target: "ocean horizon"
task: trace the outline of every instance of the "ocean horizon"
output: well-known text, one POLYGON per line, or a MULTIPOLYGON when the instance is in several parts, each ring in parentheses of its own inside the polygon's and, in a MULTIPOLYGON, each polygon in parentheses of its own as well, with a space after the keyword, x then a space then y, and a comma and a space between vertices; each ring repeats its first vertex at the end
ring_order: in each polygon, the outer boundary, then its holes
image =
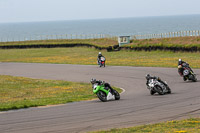
POLYGON ((129 36, 134 35, 156 34, 172 32, 185 31, 200 30, 200 15, 179 15, 175 16, 159 16, 145 17, 123 18, 97 19, 79 20, 71 20, 53 21, 31 22, 27 22, 5 23, 0 23, 0 41, 17 41, 22 40, 28 38, 39 38, 40 36, 63 35, 69 34, 78 35, 104 34, 106 34, 114 36, 129 35, 129 36))

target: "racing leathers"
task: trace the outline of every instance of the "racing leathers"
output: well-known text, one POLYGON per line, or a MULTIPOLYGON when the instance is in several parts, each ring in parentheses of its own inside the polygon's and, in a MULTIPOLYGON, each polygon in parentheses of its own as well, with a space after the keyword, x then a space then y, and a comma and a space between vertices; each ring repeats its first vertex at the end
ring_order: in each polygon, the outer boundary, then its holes
POLYGON ((148 84, 150 79, 155 79, 160 82, 166 86, 168 85, 159 78, 160 77, 153 76, 149 76, 146 78, 147 80, 146 84, 149 88, 149 85, 148 84))

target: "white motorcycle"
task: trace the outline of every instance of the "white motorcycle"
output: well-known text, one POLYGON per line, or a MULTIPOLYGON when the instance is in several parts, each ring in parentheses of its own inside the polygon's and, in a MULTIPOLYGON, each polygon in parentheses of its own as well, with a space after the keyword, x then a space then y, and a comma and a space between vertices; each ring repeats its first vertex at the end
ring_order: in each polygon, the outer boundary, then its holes
POLYGON ((161 94, 159 95, 170 94, 171 92, 171 90, 167 84, 167 82, 165 82, 165 84, 160 82, 156 79, 150 79, 148 82, 147 88, 150 90, 150 94, 153 95, 156 93, 161 94))

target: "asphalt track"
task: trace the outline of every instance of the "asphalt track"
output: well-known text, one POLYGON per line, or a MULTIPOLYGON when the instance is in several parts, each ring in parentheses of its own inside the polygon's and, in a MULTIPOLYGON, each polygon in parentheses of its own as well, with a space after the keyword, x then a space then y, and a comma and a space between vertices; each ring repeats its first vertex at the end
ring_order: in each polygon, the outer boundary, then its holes
MULTIPOLYGON (((128 127, 136 125, 153 123, 170 120, 186 118, 193 116, 200 117, 200 82, 189 82, 191 81, 184 82, 177 72, 177 69, 171 68, 132 67, 110 66, 101 69, 97 66, 93 66, 57 64, 11 63, 0 63, 0 75, 6 75, 21 76, 33 78, 48 79, 89 82, 91 78, 94 78, 104 80, 110 83, 114 86, 120 87, 125 89, 125 92, 121 96, 121 100, 117 101, 112 101, 103 103, 98 100, 86 101, 70 103, 56 106, 31 108, 0 113, 0 133, 37 133, 46 132, 50 133, 83 132, 106 129, 124 127, 128 127), (167 81, 172 90, 172 94, 162 96, 158 95, 151 96, 146 88, 145 81, 146 83, 145 76, 147 73, 158 76, 162 79, 167 81)), ((200 70, 195 68, 194 72, 197 74, 197 78, 200 79, 200 70)), ((92 88, 89 88, 92 92, 92 88)))

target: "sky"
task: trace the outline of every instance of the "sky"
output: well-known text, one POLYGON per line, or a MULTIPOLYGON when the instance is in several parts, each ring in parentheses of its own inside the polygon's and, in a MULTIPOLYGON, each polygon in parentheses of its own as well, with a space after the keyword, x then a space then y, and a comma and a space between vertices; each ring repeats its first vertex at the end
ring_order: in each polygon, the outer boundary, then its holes
POLYGON ((95 19, 114 18, 142 17, 153 16, 162 16, 181 15, 196 14, 200 14, 200 10, 199 6, 200 4, 200 0, 0 0, 0 23, 15 22, 22 22, 45 21, 69 20, 95 19))

